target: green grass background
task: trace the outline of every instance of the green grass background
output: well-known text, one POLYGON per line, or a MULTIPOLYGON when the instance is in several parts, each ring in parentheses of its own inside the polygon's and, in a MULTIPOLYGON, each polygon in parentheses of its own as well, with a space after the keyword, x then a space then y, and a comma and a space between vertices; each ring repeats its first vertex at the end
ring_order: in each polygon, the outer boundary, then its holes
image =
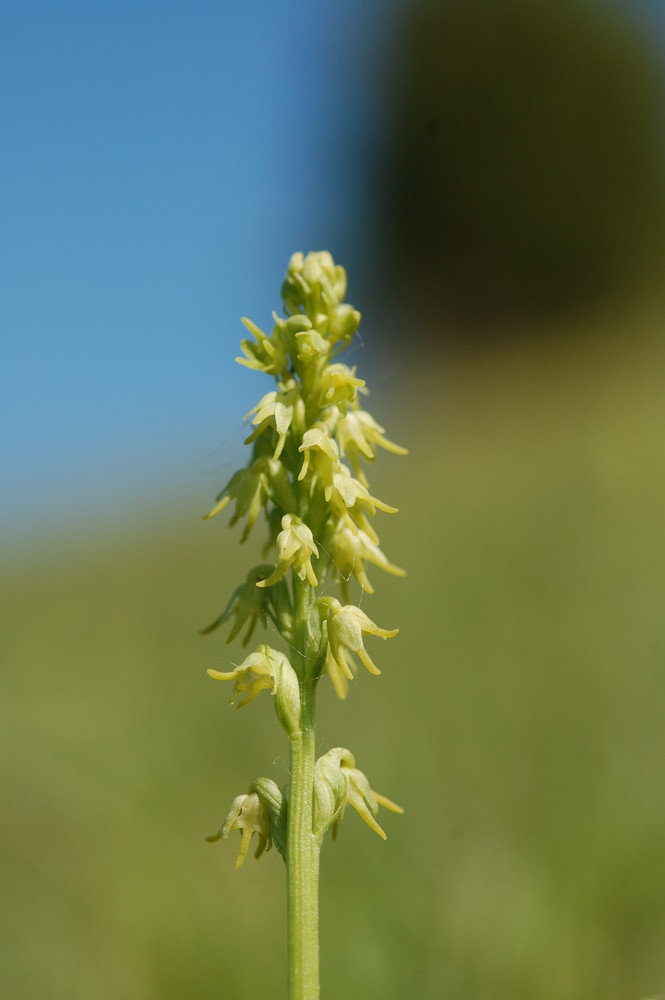
MULTIPOLYGON (((319 749, 346 744, 378 790, 404 805, 404 817, 382 814, 389 840, 383 844, 350 810, 336 842, 324 845, 321 892, 323 996, 330 998, 448 998, 458 1000, 638 1000, 665 992, 665 522, 665 345, 657 322, 460 355, 407 370, 372 400, 372 411, 411 452, 407 459, 382 458, 371 481, 376 493, 402 510, 377 524, 387 555, 410 571, 405 581, 371 573, 378 592, 362 606, 383 627, 401 627, 397 639, 367 644, 384 673, 379 679, 363 672, 343 704, 324 680, 320 693, 319 749)), ((229 470, 212 483, 194 475, 183 503, 126 525, 87 524, 46 545, 9 553, 2 573, 3 651, 0 715, 0 997, 4 1000, 162 1000, 285 997, 284 873, 276 850, 234 872, 236 842, 206 845, 234 797, 259 773, 288 781, 288 750, 267 696, 240 713, 227 706, 228 689, 207 679, 204 668, 241 658, 240 648, 196 633, 219 612, 256 553, 222 522, 198 521, 229 470)))

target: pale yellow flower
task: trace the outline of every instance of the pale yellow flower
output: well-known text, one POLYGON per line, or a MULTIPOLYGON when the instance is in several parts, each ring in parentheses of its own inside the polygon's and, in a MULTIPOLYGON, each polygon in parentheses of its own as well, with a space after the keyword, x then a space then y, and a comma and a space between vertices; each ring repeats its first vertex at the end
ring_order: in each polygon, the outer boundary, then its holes
POLYGON ((202 635, 210 634, 234 615, 235 621, 227 639, 227 644, 231 642, 240 632, 246 623, 248 623, 247 631, 242 641, 242 645, 247 645, 256 625, 257 621, 261 620, 263 624, 267 625, 266 602, 266 592, 257 589, 256 585, 258 581, 268 576, 273 567, 265 565, 260 565, 252 569, 247 576, 245 583, 236 588, 225 609, 219 617, 201 632, 202 635))
POLYGON ((377 508, 387 513, 396 513, 397 509, 372 496, 366 486, 352 476, 348 467, 342 463, 337 463, 332 479, 332 486, 326 498, 329 502, 334 513, 345 518, 349 526, 356 527, 366 531, 378 545, 378 538, 369 525, 364 513, 366 509, 370 515, 374 515, 377 508))
POLYGON ((319 407, 352 403, 356 400, 358 391, 365 386, 365 381, 354 376, 356 370, 340 363, 328 365, 322 372, 317 383, 317 389, 319 393, 319 407))
POLYGON ((231 501, 235 499, 235 509, 229 525, 234 526, 242 517, 247 516, 247 521, 241 537, 241 543, 246 540, 262 509, 266 508, 268 499, 272 498, 284 511, 296 505, 287 471, 281 462, 264 454, 257 458, 247 467, 236 472, 222 492, 217 496, 215 506, 204 516, 204 520, 210 519, 220 513, 231 501))
POLYGON ((245 541, 265 504, 269 494, 269 460, 265 456, 255 460, 250 466, 235 473, 225 488, 218 496, 214 507, 204 516, 204 520, 210 519, 222 511, 231 501, 235 499, 235 510, 229 524, 233 525, 247 514, 247 522, 240 541, 245 541))
POLYGON ((267 690, 276 695, 282 687, 290 685, 292 680, 291 674, 295 674, 286 656, 265 644, 260 644, 255 651, 247 656, 240 665, 236 666, 232 671, 219 671, 211 668, 206 671, 212 679, 235 682, 234 689, 230 699, 231 704, 236 704, 239 709, 255 699, 262 690, 267 690))
POLYGON ((371 829, 375 831, 382 839, 386 840, 386 834, 374 818, 378 812, 379 804, 391 811, 402 815, 404 810, 391 800, 371 789, 369 782, 365 774, 352 766, 353 758, 351 765, 343 765, 348 777, 349 785, 347 801, 359 814, 371 829))
POLYGON ((368 562, 395 576, 404 576, 406 571, 390 563, 383 552, 367 533, 345 519, 341 519, 337 530, 333 537, 331 546, 333 565, 339 578, 344 597, 348 600, 348 582, 354 575, 361 586, 367 593, 372 594, 374 591, 366 572, 364 563, 368 562))
POLYGON ((312 455, 314 454, 316 471, 323 483, 327 502, 333 487, 333 477, 339 465, 339 454, 337 444, 330 436, 327 425, 319 422, 305 432, 299 450, 304 453, 303 463, 298 478, 300 482, 308 472, 312 455))
POLYGON ((380 805, 396 813, 403 813, 403 809, 389 799, 372 790, 366 776, 355 767, 355 759, 349 750, 337 747, 333 749, 318 759, 315 766, 314 787, 314 831, 321 837, 332 826, 334 839, 338 827, 342 820, 346 806, 350 804, 359 814, 372 830, 385 840, 386 834, 375 819, 380 805))
POLYGON ((273 460, 279 459, 285 443, 288 431, 291 425, 296 407, 304 411, 304 405, 301 399, 295 382, 291 380, 278 391, 268 392, 253 409, 245 416, 245 420, 254 415, 253 424, 257 427, 243 443, 248 444, 253 442, 269 427, 275 428, 278 436, 277 444, 273 456, 273 460))
POLYGON ((292 568, 301 580, 307 579, 312 586, 318 586, 318 581, 312 566, 311 560, 312 554, 318 558, 319 552, 310 529, 301 519, 294 514, 285 514, 281 521, 282 530, 277 537, 276 545, 277 555, 277 563, 273 572, 270 577, 257 583, 257 587, 268 587, 280 579, 292 568))
POLYGON ((336 692, 340 698, 345 699, 348 689, 348 681, 353 679, 355 662, 352 654, 356 654, 370 673, 377 675, 381 673, 364 648, 363 635, 372 635, 385 639, 394 637, 398 633, 399 629, 389 630, 380 628, 359 608, 353 605, 342 606, 337 599, 329 597, 320 598, 319 605, 328 612, 326 617, 328 644, 326 656, 326 666, 336 692))
POLYGON ((297 358, 302 361, 308 361, 321 358, 327 355, 330 349, 330 344, 316 329, 313 328, 299 332, 295 335, 298 342, 299 349, 297 354, 297 358))
POLYGON ((239 830, 241 834, 241 842, 239 852, 235 864, 236 871, 241 867, 247 855, 253 834, 257 834, 258 842, 255 858, 259 858, 265 849, 269 849, 272 845, 269 815, 264 803, 256 792, 237 796, 234 800, 222 827, 218 834, 205 838, 210 842, 215 842, 222 838, 226 839, 233 830, 239 830))
POLYGON ((384 438, 385 429, 374 420, 370 413, 359 408, 355 408, 347 411, 339 420, 336 427, 336 436, 339 442, 342 458, 347 452, 354 470, 365 486, 369 485, 360 465, 360 456, 369 461, 375 460, 377 446, 397 455, 408 455, 408 450, 384 438))
POLYGON ((285 342, 278 327, 274 328, 270 337, 261 331, 259 327, 246 317, 242 317, 242 321, 245 326, 256 338, 256 343, 246 339, 241 340, 241 348, 245 356, 236 358, 237 363, 249 368, 271 374, 278 377, 288 370, 288 356, 285 342))

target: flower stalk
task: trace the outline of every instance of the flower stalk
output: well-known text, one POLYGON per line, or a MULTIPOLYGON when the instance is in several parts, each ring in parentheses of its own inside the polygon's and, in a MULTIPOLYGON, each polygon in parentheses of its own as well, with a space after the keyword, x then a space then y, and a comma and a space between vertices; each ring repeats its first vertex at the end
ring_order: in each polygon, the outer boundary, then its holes
POLYGON ((258 839, 257 858, 274 844, 286 863, 287 887, 289 1000, 316 1000, 319 995, 318 885, 320 849, 327 832, 336 833, 349 803, 382 839, 386 834, 375 819, 380 805, 396 813, 402 808, 374 791, 349 750, 339 747, 316 758, 315 704, 319 681, 327 674, 337 696, 345 698, 357 672, 357 658, 373 676, 381 673, 365 648, 366 638, 393 639, 398 630, 381 628, 359 607, 350 603, 350 585, 354 578, 362 593, 373 593, 365 563, 399 576, 405 571, 387 561, 372 523, 377 511, 396 513, 394 508, 371 494, 365 466, 375 460, 378 447, 401 456, 406 451, 385 437, 385 430, 360 404, 368 389, 355 370, 336 360, 358 330, 361 315, 345 301, 346 274, 326 252, 292 256, 282 288, 284 318, 274 314, 274 327, 268 336, 249 320, 242 320, 253 339, 242 340, 240 364, 273 377, 277 384, 247 413, 252 429, 245 442, 252 447, 248 465, 234 474, 205 518, 212 518, 233 503, 232 525, 244 520, 241 542, 246 539, 263 514, 269 537, 266 553, 273 552, 273 559, 250 569, 245 581, 234 591, 225 610, 202 632, 206 635, 232 620, 229 641, 244 632, 243 645, 247 645, 258 622, 274 629, 284 644, 284 652, 263 643, 231 669, 208 669, 211 678, 234 683, 230 701, 240 709, 265 691, 273 698, 277 719, 290 740, 290 784, 281 791, 270 777, 256 779, 245 794, 236 797, 220 831, 211 841, 227 838, 236 829, 242 840, 235 867, 242 866, 255 834, 258 839), (343 603, 331 594, 332 584, 338 584, 343 603))
POLYGON ((315 751, 315 708, 316 682, 312 679, 301 682, 301 732, 291 740, 290 755, 291 778, 287 835, 287 899, 289 988, 291 1000, 315 1000, 319 995, 319 866, 320 844, 315 837, 313 830, 315 751))

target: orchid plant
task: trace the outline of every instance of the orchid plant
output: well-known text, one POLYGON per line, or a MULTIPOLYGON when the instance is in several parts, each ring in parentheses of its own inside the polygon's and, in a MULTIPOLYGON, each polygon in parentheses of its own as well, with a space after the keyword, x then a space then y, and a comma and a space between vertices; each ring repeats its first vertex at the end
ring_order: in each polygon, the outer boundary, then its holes
POLYGON ((369 564, 400 577, 405 573, 383 554, 372 520, 377 510, 395 514, 395 509, 371 494, 364 465, 375 460, 378 447, 401 456, 407 452, 386 438, 384 430, 360 403, 367 390, 356 370, 337 360, 357 332, 361 315, 345 300, 347 275, 326 251, 292 256, 281 292, 285 316, 274 315, 274 325, 269 336, 248 319, 242 320, 253 339, 242 340, 240 364, 273 377, 277 385, 246 415, 253 428, 245 443, 252 446, 248 465, 234 474, 205 518, 212 518, 233 503, 232 525, 244 520, 241 542, 246 540, 263 511, 268 529, 265 563, 253 567, 232 596, 225 610, 203 633, 231 621, 230 642, 244 630, 243 645, 248 645, 257 623, 275 629, 288 653, 262 643, 232 670, 207 670, 211 678, 234 683, 230 701, 240 709, 266 690, 273 698, 277 717, 290 742, 290 784, 283 790, 270 778, 260 777, 235 799, 214 841, 240 831, 240 846, 235 868, 242 866, 254 835, 257 839, 256 858, 274 844, 287 866, 289 1000, 313 1000, 319 996, 318 879, 321 844, 329 830, 334 836, 348 806, 352 806, 379 837, 386 837, 376 818, 380 806, 398 814, 403 809, 375 791, 347 748, 334 748, 316 759, 315 734, 315 701, 319 681, 327 675, 338 698, 345 699, 359 660, 372 675, 381 673, 364 647, 366 638, 392 639, 398 632, 380 627, 360 608, 350 603, 349 584, 355 576, 362 593, 373 594, 367 570, 369 564), (338 584, 341 600, 331 595, 332 585, 338 584))

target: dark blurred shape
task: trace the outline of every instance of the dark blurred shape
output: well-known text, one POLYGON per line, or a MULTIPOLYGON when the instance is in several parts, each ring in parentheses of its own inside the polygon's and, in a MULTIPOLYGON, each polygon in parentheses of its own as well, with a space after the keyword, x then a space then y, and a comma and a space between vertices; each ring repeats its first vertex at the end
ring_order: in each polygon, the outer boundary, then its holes
POLYGON ((568 0, 455 0, 419 2, 406 6, 399 21, 384 83, 386 133, 376 168, 375 233, 391 287, 424 315, 457 319, 478 330, 523 321, 558 319, 629 294, 653 278, 664 261, 665 233, 663 67, 635 26, 606 5, 568 0))

